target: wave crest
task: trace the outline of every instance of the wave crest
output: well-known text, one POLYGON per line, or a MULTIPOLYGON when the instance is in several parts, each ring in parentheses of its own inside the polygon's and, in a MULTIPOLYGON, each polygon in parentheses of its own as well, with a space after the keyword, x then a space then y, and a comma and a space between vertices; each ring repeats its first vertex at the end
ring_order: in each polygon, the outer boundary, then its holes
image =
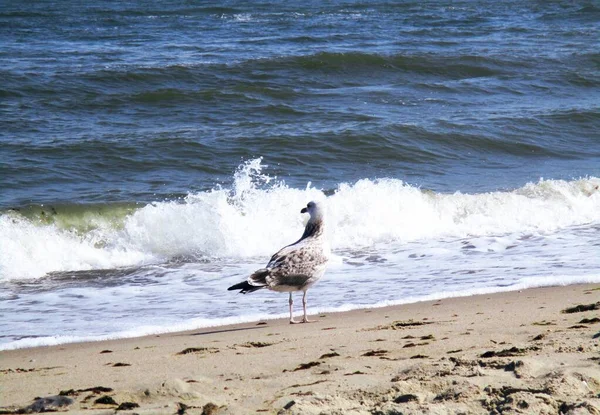
POLYGON ((234 261, 250 257, 270 255, 277 249, 296 240, 302 232, 304 219, 299 210, 310 200, 325 201, 331 248, 339 251, 364 249, 376 244, 386 243, 394 246, 416 241, 491 235, 545 233, 568 227, 600 222, 600 179, 593 177, 570 181, 542 180, 515 190, 475 194, 446 194, 420 189, 393 178, 363 179, 351 184, 343 182, 328 196, 308 183, 305 189, 290 188, 283 181, 263 173, 265 166, 260 158, 244 162, 235 173, 232 188, 218 187, 209 191, 190 194, 182 200, 158 202, 120 212, 117 221, 97 222, 97 217, 83 214, 76 209, 78 220, 41 221, 39 217, 6 211, 0 217, 0 280, 40 277, 51 272, 117 268, 169 261, 173 258, 189 258, 193 261, 227 257, 234 261))

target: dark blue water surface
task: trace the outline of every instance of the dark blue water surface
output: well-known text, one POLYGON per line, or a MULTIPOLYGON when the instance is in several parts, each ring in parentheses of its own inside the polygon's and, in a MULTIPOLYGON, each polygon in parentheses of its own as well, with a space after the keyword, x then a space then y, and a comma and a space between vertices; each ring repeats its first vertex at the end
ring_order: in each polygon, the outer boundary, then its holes
POLYGON ((516 188, 540 178, 567 179, 600 175, 600 9, 597 2, 447 1, 230 1, 219 2, 7 1, 0 4, 0 209, 45 203, 147 202, 180 196, 231 182, 232 173, 242 161, 262 156, 271 173, 291 186, 304 187, 308 181, 325 190, 363 178, 392 177, 441 192, 475 192, 516 188))

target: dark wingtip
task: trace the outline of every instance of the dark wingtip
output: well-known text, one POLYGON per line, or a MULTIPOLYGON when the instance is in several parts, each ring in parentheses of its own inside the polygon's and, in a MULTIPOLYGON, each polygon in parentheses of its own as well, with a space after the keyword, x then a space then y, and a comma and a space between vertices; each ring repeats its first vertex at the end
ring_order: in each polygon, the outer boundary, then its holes
POLYGON ((249 292, 252 292, 257 290, 263 288, 262 286, 254 286, 249 284, 247 280, 242 282, 234 285, 228 288, 228 291, 236 290, 240 290, 240 293, 245 294, 249 292))
POLYGON ((245 289, 247 285, 249 285, 247 281, 245 281, 240 283, 239 283, 229 287, 227 290, 229 291, 238 290, 242 289, 241 290, 245 289))

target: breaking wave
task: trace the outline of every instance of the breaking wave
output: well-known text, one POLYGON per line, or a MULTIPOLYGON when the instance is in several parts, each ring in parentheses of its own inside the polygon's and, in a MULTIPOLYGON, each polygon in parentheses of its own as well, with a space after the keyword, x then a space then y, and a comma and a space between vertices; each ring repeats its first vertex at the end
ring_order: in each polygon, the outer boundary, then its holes
POLYGON ((513 234, 543 234, 574 226, 600 223, 600 178, 591 177, 568 181, 543 179, 514 190, 472 194, 458 192, 450 194, 433 192, 409 185, 397 178, 363 179, 353 183, 340 183, 335 190, 326 192, 308 183, 305 188, 293 188, 264 172, 266 167, 260 158, 244 162, 235 173, 232 188, 217 187, 209 191, 189 194, 180 200, 165 201, 142 205, 106 205, 32 206, 0 212, 0 281, 39 278, 49 273, 140 266, 179 259, 186 261, 209 261, 213 258, 229 258, 234 261, 243 258, 270 255, 275 249, 296 239, 304 223, 299 209, 310 200, 324 200, 328 216, 328 230, 333 250, 340 252, 356 250, 382 243, 398 246, 409 242, 513 234))

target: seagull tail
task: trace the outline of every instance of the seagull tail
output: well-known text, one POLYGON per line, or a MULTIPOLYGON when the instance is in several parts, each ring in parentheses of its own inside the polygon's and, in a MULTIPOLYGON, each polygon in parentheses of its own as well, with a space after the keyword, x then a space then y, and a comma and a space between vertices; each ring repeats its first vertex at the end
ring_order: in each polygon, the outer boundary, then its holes
POLYGON ((229 287, 228 290, 241 290, 240 292, 244 294, 258 290, 265 287, 267 284, 266 279, 269 274, 269 269, 263 268, 254 272, 247 280, 229 287))
POLYGON ((248 283, 248 281, 243 281, 228 288, 229 291, 236 290, 240 290, 240 293, 244 294, 258 290, 264 287, 260 286, 254 286, 248 283))

